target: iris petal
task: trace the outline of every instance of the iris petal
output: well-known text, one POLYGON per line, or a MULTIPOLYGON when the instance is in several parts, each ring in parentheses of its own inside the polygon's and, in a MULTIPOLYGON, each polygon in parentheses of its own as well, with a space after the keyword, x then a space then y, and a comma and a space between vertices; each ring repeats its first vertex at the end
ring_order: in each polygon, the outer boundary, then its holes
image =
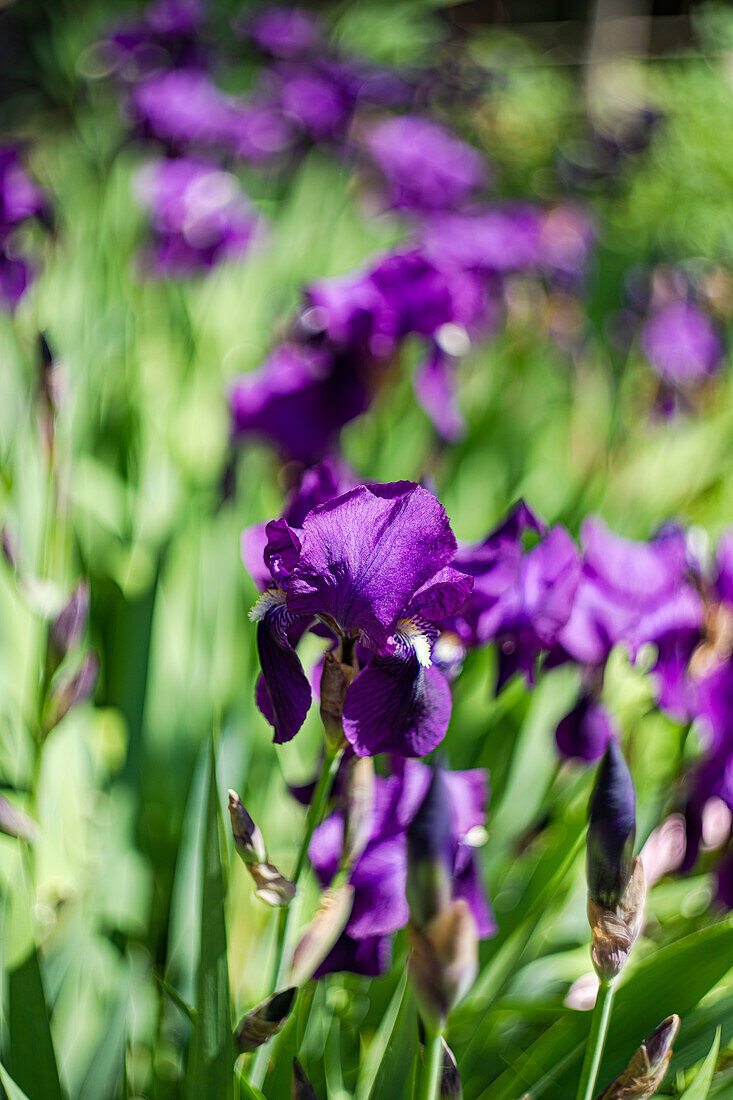
POLYGON ((447 680, 436 667, 422 665, 415 649, 405 647, 402 653, 388 657, 376 657, 359 674, 349 689, 344 710, 344 733, 357 755, 367 756, 385 752, 392 752, 402 756, 425 756, 445 737, 451 713, 451 696, 447 680))
POLYGON ((257 645, 264 687, 264 698, 262 686, 258 684, 256 695, 257 703, 266 719, 273 725, 275 731, 274 742, 281 743, 291 740, 302 726, 311 703, 311 688, 297 655, 288 640, 286 632, 290 619, 284 604, 271 591, 263 595, 255 608, 268 597, 269 603, 258 617, 257 636, 257 645))

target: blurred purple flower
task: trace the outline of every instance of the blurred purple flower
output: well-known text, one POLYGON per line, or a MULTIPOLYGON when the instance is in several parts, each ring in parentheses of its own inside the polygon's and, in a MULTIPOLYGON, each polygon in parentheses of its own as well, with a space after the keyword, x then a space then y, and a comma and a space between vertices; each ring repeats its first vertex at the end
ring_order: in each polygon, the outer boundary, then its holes
POLYGON ((49 208, 48 201, 44 193, 27 174, 20 162, 19 150, 11 145, 0 145, 0 240, 4 239, 8 232, 21 223, 32 217, 46 218, 49 208))
POLYGON ((0 145, 0 306, 10 311, 15 309, 35 276, 35 268, 14 235, 19 226, 34 217, 47 223, 50 218, 50 205, 47 197, 26 172, 20 161, 20 151, 15 145, 0 145))
POLYGON ((123 81, 135 83, 157 71, 177 67, 200 67, 206 62, 206 54, 200 44, 200 33, 205 19, 205 7, 199 0, 155 0, 139 19, 121 23, 111 29, 100 45, 110 70, 123 81))
POLYGON ((554 647, 570 616, 580 574, 580 562, 577 550, 568 532, 561 526, 549 528, 521 501, 514 508, 505 521, 477 546, 459 549, 454 566, 474 578, 474 588, 460 613, 442 623, 443 629, 452 632, 468 647, 496 642, 499 652, 499 684, 500 688, 515 672, 521 672, 531 683, 537 655, 554 647), (527 538, 536 540, 533 546, 526 548, 527 538))
POLYGON ((563 204, 550 209, 543 217, 539 242, 539 265, 547 279, 553 284, 565 290, 576 290, 582 287, 588 273, 596 236, 596 229, 592 217, 579 205, 563 204))
POLYGON ((352 364, 333 355, 329 348, 297 343, 285 343, 273 351, 259 369, 239 376, 230 389, 229 398, 233 436, 237 439, 255 436, 274 444, 284 456, 307 465, 316 461, 331 448, 343 425, 363 412, 368 407, 369 395, 367 379, 352 368, 352 364))
MULTIPOLYGON (((340 969, 373 976, 384 971, 390 960, 389 937, 408 922, 409 910, 406 896, 407 876, 407 831, 422 803, 431 781, 432 770, 417 760, 396 761, 396 773, 387 778, 377 777, 370 835, 365 849, 350 871, 349 880, 355 891, 353 907, 344 934, 319 969, 318 977, 340 969)), ((464 897, 472 909, 481 938, 493 935, 495 924, 481 885, 474 851, 468 842, 470 831, 484 827, 488 800, 488 784, 483 770, 443 773, 450 803, 451 821, 449 847, 454 897, 464 897)), ((315 830, 308 853, 322 887, 328 886, 339 868, 343 845, 344 823, 342 813, 336 812, 315 830)))
POLYGON ((324 44, 324 29, 318 17, 314 12, 305 9, 275 5, 268 5, 248 14, 236 22, 235 29, 242 36, 246 36, 264 53, 275 58, 293 60, 309 55, 324 44))
POLYGON ((190 67, 152 75, 142 81, 131 90, 127 108, 131 119, 144 137, 157 139, 167 147, 176 150, 225 148, 229 140, 235 103, 218 88, 205 73, 190 67))
POLYGON ((658 644, 669 634, 688 629, 696 629, 702 614, 701 600, 688 579, 687 547, 684 533, 678 528, 666 528, 648 542, 633 541, 611 532, 599 517, 587 517, 581 528, 580 540, 583 562, 582 571, 570 618, 558 637, 559 645, 579 664, 593 666, 604 664, 614 646, 620 643, 626 644, 633 658, 642 645, 651 642, 658 644))
POLYGON ((689 302, 679 301, 667 305, 654 311, 645 322, 641 334, 641 345, 645 357, 664 381, 673 385, 690 385, 715 372, 723 356, 723 345, 709 316, 699 307, 689 302))
POLYGON ((450 266, 462 270, 475 270, 505 274, 530 270, 537 265, 540 255, 541 211, 530 205, 481 207, 478 212, 464 213, 451 212, 432 216, 421 231, 421 238, 427 256, 445 266, 450 266))
POLYGON ((311 702, 311 688, 286 633, 298 623, 320 622, 336 636, 360 642, 372 656, 348 689, 343 718, 344 734, 358 756, 388 751, 404 755, 426 755, 444 736, 450 715, 450 693, 446 679, 430 662, 431 645, 437 633, 432 623, 456 612, 470 591, 471 579, 450 566, 457 546, 445 511, 433 495, 409 481, 386 485, 360 486, 308 512, 300 527, 291 527, 284 518, 267 525, 268 542, 264 555, 273 583, 253 608, 264 687, 257 695, 265 716, 275 728, 275 742, 289 741, 301 727, 311 702))
POLYGON ((258 232, 259 218, 240 189, 234 176, 209 164, 187 158, 155 160, 146 165, 136 176, 135 187, 138 199, 150 214, 153 242, 149 258, 153 274, 187 275, 211 267, 220 261, 240 258, 247 252, 258 232))
POLYGON ((368 133, 365 140, 367 153, 383 177, 389 204, 395 208, 429 212, 459 208, 487 183, 487 164, 480 152, 437 123, 419 116, 400 116, 377 123, 368 133))
POLYGON ((33 267, 25 258, 7 255, 4 244, 0 241, 0 307, 10 311, 15 309, 33 280, 35 272, 33 267))

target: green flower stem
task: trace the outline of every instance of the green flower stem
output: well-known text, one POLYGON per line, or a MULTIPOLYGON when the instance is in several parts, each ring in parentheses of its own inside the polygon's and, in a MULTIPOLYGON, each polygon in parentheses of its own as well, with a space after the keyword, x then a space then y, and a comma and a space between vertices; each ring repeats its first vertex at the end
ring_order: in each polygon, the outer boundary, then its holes
POLYGON ((601 980, 592 1018, 591 1029, 586 1048, 576 1100, 593 1100, 597 1077, 609 1027, 615 991, 615 983, 601 980))
POLYGON ((439 1100, 440 1092, 440 1082, 443 1059, 442 1034, 441 1030, 431 1029, 426 1024, 425 1051, 425 1059, 420 1078, 417 1100, 439 1100))
MULTIPOLYGON (((305 866, 309 846, 314 830, 321 821, 343 753, 343 746, 334 748, 327 745, 324 763, 307 812, 304 835, 299 850, 292 881, 297 888, 305 866)), ((268 993, 276 991, 284 980, 287 967, 287 946, 295 898, 289 906, 280 908, 278 915, 275 958, 272 981, 268 993)), ((252 1086, 260 1088, 264 1080, 269 1057, 268 1044, 262 1044, 253 1058, 249 1081, 252 1086)))

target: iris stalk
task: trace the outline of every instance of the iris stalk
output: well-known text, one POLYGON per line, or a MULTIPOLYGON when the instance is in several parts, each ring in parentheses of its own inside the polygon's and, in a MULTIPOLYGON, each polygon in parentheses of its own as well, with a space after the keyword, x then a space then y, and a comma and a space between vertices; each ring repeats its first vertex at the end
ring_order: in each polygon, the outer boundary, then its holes
POLYGON ((440 1080, 443 1060, 442 1034, 440 1030, 429 1028, 426 1023, 425 1052, 425 1060, 421 1075, 419 1088, 416 1100, 438 1100, 440 1080))
MULTIPOLYGON (((321 821, 328 799, 343 753, 343 746, 334 748, 327 745, 325 761, 307 812, 305 832, 299 850, 292 882, 297 886, 305 866, 309 846, 314 830, 321 821)), ((286 948, 294 903, 280 909, 278 915, 277 941, 273 977, 269 991, 271 993, 278 989, 284 978, 286 967, 286 948)), ((263 1044, 258 1050, 253 1061, 249 1081, 252 1086, 260 1088, 264 1080, 268 1059, 268 1044, 263 1044)))
POLYGON ((587 1042, 580 1080, 575 1100, 593 1100, 596 1081, 607 1036, 615 993, 615 983, 602 980, 599 989, 594 1008, 590 1034, 587 1042))

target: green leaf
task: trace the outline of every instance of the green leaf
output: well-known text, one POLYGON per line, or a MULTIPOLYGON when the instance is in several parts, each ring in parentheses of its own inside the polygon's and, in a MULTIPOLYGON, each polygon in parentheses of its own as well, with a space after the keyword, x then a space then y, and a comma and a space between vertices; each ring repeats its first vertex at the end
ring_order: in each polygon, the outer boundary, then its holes
POLYGON ((694 1080, 681 1096, 679 1100, 706 1100, 711 1086, 716 1066, 719 1051, 721 1035, 720 1029, 718 1029, 712 1046, 704 1062, 696 1075, 694 1080))
POLYGON ((2 1064, 0 1062, 0 1082, 4 1095, 3 1100, 29 1100, 27 1095, 12 1079, 2 1064))
POLYGON ((402 1091, 406 1085, 417 1051, 417 1016, 414 1001, 407 984, 406 971, 402 976, 373 1040, 369 1047, 361 1068, 356 1090, 357 1100, 367 1100, 386 1095, 407 1095, 402 1091))
POLYGON ((62 1100, 62 1093, 52 1039, 37 948, 35 948, 8 974, 8 1000, 9 1066, 14 1080, 27 1093, 29 1100, 62 1100))
POLYGON ((208 1096, 229 1100, 233 1099, 234 1059, 225 919, 226 888, 222 860, 221 838, 222 828, 213 741, 212 737, 209 761, 207 810, 203 835, 203 877, 201 897, 200 951, 197 982, 197 1015, 190 1046, 186 1080, 186 1095, 193 1100, 208 1096))
MULTIPOLYGON (((620 988, 616 998, 609 1036, 599 1076, 600 1081, 611 1081, 622 1071, 632 1053, 665 1016, 676 1013, 684 1019, 705 995, 721 981, 733 965, 733 922, 727 920, 703 929, 653 953, 637 966, 620 988)), ((517 1053, 514 1064, 481 1094, 484 1100, 514 1100, 515 1094, 530 1091, 536 1100, 564 1100, 574 1092, 590 1023, 590 1014, 576 1012, 562 1018, 526 1049, 517 1053)))

